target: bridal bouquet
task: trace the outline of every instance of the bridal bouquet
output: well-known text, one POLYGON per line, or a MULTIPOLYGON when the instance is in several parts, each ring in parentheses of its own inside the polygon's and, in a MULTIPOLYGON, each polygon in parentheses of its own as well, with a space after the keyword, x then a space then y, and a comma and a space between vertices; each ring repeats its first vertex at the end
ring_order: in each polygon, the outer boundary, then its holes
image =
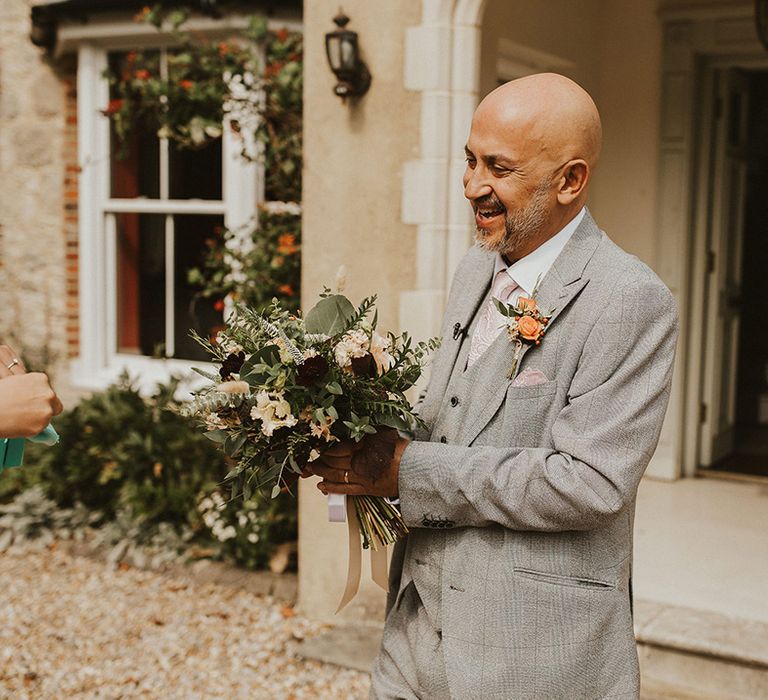
MULTIPOLYGON (((237 305, 214 342, 195 336, 220 366, 219 376, 199 370, 212 384, 196 394, 184 412, 202 422, 208 438, 218 443, 236 463, 224 480, 231 485, 233 495, 248 498, 255 489, 271 489, 272 498, 291 486, 306 464, 315 461, 333 442, 350 439, 359 441, 383 427, 412 431, 420 422, 404 394, 419 379, 428 355, 438 345, 436 340, 415 344, 407 334, 381 336, 376 329, 375 297, 368 297, 356 308, 345 296, 325 291, 317 305, 302 317, 282 308, 276 300, 262 313, 237 305)), ((384 497, 352 496, 365 548, 379 549, 408 533, 398 510, 384 497)))

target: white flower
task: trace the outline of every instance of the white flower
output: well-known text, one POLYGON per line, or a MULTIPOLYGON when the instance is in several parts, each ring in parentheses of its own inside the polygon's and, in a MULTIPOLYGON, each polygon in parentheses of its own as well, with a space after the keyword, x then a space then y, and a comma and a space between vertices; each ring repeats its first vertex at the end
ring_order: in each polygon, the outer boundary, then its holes
POLYGON ((261 207, 270 214, 286 214, 296 216, 300 216, 302 211, 300 203, 294 202, 285 202, 276 201, 264 203, 261 207))
POLYGON ((389 351, 391 348, 391 339, 383 337, 374 331, 371 340, 370 347, 370 351, 376 363, 379 376, 392 367, 394 363, 394 358, 389 351))
POLYGON ((308 462, 312 462, 316 460, 320 457, 320 453, 317 449, 312 449, 310 452, 308 459, 308 462))
POLYGON ((247 540, 251 543, 257 543, 259 539, 259 537, 257 533, 252 532, 247 535, 247 540))
POLYGON ((262 424, 261 432, 270 438, 276 430, 283 427, 294 427, 298 421, 296 417, 292 415, 290 405, 284 398, 282 392, 277 392, 274 399, 267 391, 262 390, 256 394, 256 405, 251 408, 251 419, 260 420, 262 424))
POLYGON ((369 340, 364 331, 357 329, 346 333, 334 348, 334 356, 337 363, 340 367, 345 368, 351 366, 351 358, 364 356, 368 352, 369 344, 369 340))

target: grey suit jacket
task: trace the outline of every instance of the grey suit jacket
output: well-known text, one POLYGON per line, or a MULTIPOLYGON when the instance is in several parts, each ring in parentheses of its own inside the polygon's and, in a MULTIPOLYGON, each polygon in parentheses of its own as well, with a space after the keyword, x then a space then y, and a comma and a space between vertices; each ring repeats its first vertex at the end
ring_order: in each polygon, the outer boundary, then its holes
POLYGON ((429 428, 405 449, 399 473, 402 514, 412 533, 396 547, 392 564, 389 609, 397 605, 406 586, 413 582, 436 629, 440 630, 452 698, 569 700, 638 696, 639 677, 631 611, 632 526, 637 486, 656 446, 668 399, 677 332, 676 310, 669 290, 648 267, 613 244, 588 213, 540 285, 539 308, 554 315, 540 346, 527 347, 517 369, 536 368, 549 379, 537 386, 513 386, 508 376, 514 347, 503 332, 473 367, 464 371, 469 337, 453 330, 468 328, 489 291, 495 257, 473 247, 456 271, 442 328, 443 344, 434 359, 430 381, 420 412, 429 428))

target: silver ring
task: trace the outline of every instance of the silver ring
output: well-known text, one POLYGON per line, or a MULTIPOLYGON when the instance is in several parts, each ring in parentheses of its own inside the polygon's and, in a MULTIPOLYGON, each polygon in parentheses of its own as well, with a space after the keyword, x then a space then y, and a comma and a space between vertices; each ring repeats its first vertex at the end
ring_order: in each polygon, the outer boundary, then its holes
POLYGON ((6 365, 7 370, 11 370, 14 366, 19 365, 19 361, 17 358, 13 358, 13 359, 10 364, 6 365))
POLYGON ((350 471, 346 470, 344 472, 344 482, 345 484, 349 484, 349 481, 348 476, 349 472, 350 471))

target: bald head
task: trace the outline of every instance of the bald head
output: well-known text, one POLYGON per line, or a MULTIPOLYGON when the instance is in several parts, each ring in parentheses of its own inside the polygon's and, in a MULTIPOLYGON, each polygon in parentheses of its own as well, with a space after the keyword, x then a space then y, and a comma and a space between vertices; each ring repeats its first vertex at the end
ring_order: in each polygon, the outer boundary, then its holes
POLYGON ((564 76, 552 73, 543 73, 525 77, 505 83, 487 95, 476 110, 475 118, 491 117, 502 130, 508 132, 511 139, 516 140, 515 132, 525 134, 526 140, 533 150, 540 155, 551 155, 554 160, 562 162, 573 159, 584 159, 593 169, 599 158, 602 139, 601 123, 598 111, 590 95, 575 82, 564 76))
POLYGON ((572 80, 552 72, 523 77, 502 85, 484 98, 475 112, 467 145, 467 167, 464 178, 465 194, 475 209, 479 245, 499 252, 509 258, 523 257, 561 230, 586 203, 589 180, 600 156, 602 133, 599 113, 589 94, 572 80))

